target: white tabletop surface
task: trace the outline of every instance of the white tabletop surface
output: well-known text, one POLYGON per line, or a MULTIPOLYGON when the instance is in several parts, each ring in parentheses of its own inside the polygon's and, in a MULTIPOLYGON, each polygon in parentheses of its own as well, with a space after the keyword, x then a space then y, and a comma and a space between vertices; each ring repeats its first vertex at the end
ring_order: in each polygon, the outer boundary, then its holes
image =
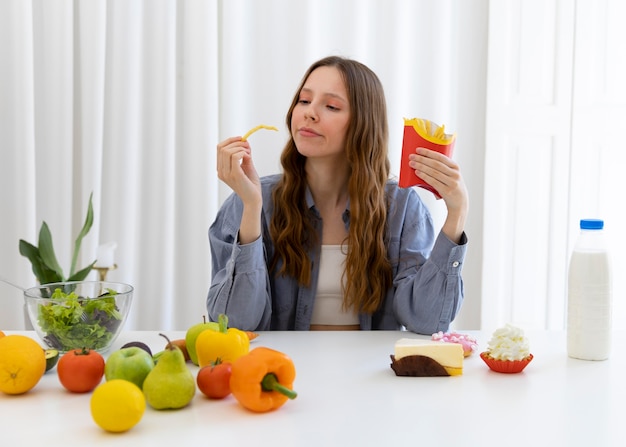
MULTIPOLYGON (((397 377, 389 366, 395 340, 406 336, 424 338, 407 332, 354 331, 350 332, 262 332, 250 347, 267 346, 288 354, 295 363, 297 374, 294 387, 299 396, 274 412, 258 414, 247 411, 232 396, 220 401, 209 400, 198 391, 190 405, 182 410, 157 411, 148 407, 141 421, 127 433, 112 434, 102 431, 91 419, 89 408, 90 394, 73 394, 64 390, 57 379, 56 368, 48 372, 34 389, 21 396, 0 395, 0 446, 95 446, 100 445, 157 446, 397 446, 626 446, 626 434, 624 418, 626 360, 622 333, 615 334, 612 358, 601 363, 568 359, 565 350, 565 334, 561 332, 527 332, 534 359, 522 373, 511 375, 491 372, 476 353, 465 360, 463 376, 429 378, 397 377)), ((111 349, 117 349, 128 341, 137 340, 147 343, 155 353, 165 346, 157 331, 122 333, 111 349)), ((490 333, 467 331, 478 339, 480 352, 486 347, 490 333)), ((184 332, 166 332, 170 339, 183 338, 184 332)), ((198 367, 188 364, 195 376, 198 367)), ((19 332, 36 338, 35 332, 19 332)))

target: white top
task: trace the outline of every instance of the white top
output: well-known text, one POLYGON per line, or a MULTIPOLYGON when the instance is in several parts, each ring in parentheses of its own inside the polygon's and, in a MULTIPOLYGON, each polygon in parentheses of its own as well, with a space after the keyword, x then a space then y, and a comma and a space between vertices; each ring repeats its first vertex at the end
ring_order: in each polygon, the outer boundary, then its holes
POLYGON ((359 319, 357 314, 349 311, 344 311, 342 307, 343 302, 342 281, 342 277, 345 267, 346 247, 341 245, 322 245, 321 250, 319 276, 316 294, 312 316, 311 324, 328 325, 344 325, 359 324, 359 319))

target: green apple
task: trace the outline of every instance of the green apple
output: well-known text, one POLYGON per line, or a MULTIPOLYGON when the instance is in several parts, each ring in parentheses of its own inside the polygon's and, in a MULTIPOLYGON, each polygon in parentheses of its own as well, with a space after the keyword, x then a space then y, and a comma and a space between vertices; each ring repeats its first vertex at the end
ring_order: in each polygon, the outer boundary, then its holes
POLYGON ((164 354, 165 350, 163 350, 158 352, 152 355, 155 366, 158 362, 158 361, 163 354, 164 354))
POLYGON ((186 331, 185 341, 189 357, 193 364, 198 365, 198 361, 196 347, 196 340, 199 334, 205 330, 212 330, 219 331, 219 323, 215 322, 207 322, 205 317, 203 315, 203 322, 194 325, 188 328, 187 333, 186 331))
POLYGON ((132 341, 123 345, 121 348, 133 347, 134 346, 143 349, 151 355, 153 355, 153 354, 149 346, 143 342, 139 341, 132 341))
POLYGON ((155 364, 152 356, 143 349, 135 345, 130 347, 122 348, 110 354, 105 364, 105 378, 107 381, 115 379, 123 379, 132 382, 141 389, 144 381, 149 372, 153 369, 155 364))

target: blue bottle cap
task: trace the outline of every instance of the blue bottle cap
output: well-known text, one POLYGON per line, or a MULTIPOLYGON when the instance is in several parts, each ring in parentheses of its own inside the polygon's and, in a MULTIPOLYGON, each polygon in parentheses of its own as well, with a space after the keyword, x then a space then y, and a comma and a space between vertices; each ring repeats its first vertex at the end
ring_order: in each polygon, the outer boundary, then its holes
POLYGON ((580 229, 587 230, 602 230, 604 225, 604 224, 603 220, 599 219, 581 219, 580 222, 580 229))

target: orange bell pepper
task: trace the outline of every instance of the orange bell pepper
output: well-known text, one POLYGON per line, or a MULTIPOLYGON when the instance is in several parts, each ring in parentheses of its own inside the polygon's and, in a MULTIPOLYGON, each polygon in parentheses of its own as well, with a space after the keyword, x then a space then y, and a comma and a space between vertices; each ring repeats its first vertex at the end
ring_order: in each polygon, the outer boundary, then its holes
POLYGON ((266 347, 258 347, 233 362, 230 383, 231 391, 233 395, 243 407, 256 412, 266 412, 274 410, 282 406, 287 400, 296 398, 297 393, 291 389, 296 375, 295 367, 290 357, 283 353, 266 347))
POLYGON ((208 329, 201 332, 196 339, 196 350, 198 365, 201 367, 214 363, 218 360, 222 362, 233 362, 233 361, 249 352, 250 339, 245 331, 235 328, 228 328, 228 319, 226 315, 220 314, 218 319, 219 326, 219 330, 208 329))

